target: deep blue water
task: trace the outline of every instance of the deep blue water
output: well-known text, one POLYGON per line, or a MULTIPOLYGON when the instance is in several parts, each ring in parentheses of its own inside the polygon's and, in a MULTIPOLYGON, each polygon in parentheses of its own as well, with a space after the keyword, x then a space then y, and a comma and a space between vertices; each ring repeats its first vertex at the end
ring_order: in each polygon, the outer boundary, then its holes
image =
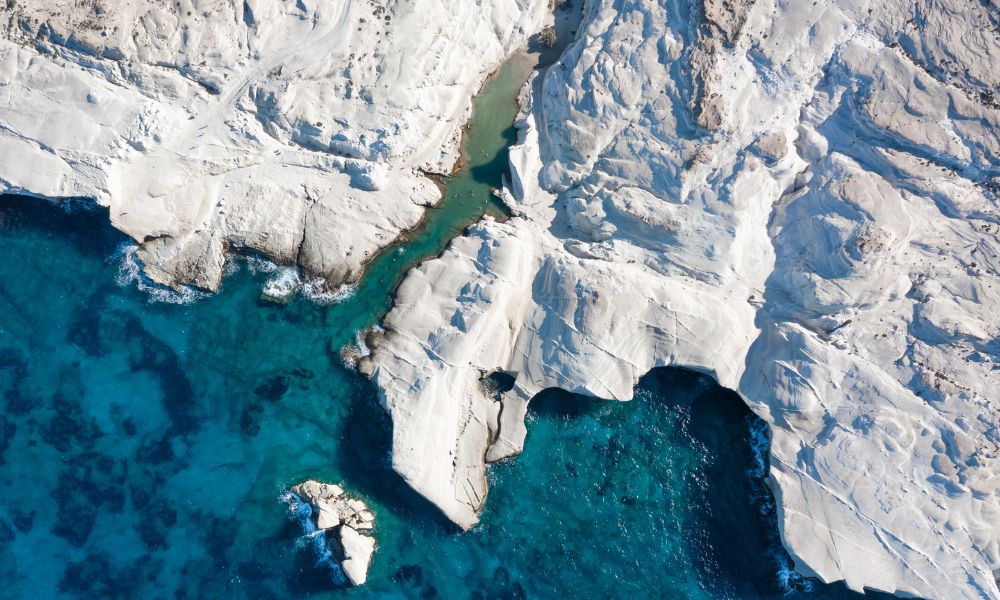
POLYGON ((276 598, 303 597, 491 598, 615 597, 630 598, 853 598, 842 587, 780 579, 787 560, 778 543, 776 519, 752 437, 764 429, 734 394, 689 371, 662 369, 644 378, 634 403, 598 402, 553 391, 533 401, 525 455, 491 469, 492 487, 481 526, 460 534, 405 488, 387 465, 388 427, 368 382, 343 366, 339 348, 355 336, 355 322, 381 311, 382 298, 355 297, 340 305, 322 306, 301 299, 281 306, 259 300, 262 277, 245 268, 228 278, 221 293, 186 306, 153 302, 133 284, 119 285, 121 235, 111 229, 102 211, 69 213, 40 200, 0 197, 0 482, 0 596, 16 598, 85 597, 276 598), (306 478, 342 482, 375 507, 380 545, 367 586, 354 590, 335 590, 278 499, 283 489, 306 478))

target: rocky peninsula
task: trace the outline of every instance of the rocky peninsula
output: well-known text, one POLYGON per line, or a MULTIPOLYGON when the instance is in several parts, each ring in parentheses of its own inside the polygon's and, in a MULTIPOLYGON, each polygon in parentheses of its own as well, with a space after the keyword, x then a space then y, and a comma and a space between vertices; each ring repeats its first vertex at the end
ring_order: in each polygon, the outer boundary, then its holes
POLYGON ((997 598, 1000 569, 1000 381, 999 369, 1000 253, 997 73, 989 67, 1000 58, 997 6, 942 2, 708 3, 690 14, 671 2, 588 2, 583 32, 556 65, 533 81, 512 155, 513 181, 506 195, 517 216, 505 223, 484 221, 406 278, 366 368, 380 388, 394 423, 394 468, 461 526, 472 527, 487 496, 486 463, 516 455, 523 446, 528 401, 550 386, 607 399, 628 400, 639 377, 655 366, 675 365, 703 371, 737 392, 771 426, 770 481, 778 503, 782 537, 800 572, 850 586, 932 598, 997 598), (497 396, 481 383, 495 373, 514 381, 511 389, 497 396))

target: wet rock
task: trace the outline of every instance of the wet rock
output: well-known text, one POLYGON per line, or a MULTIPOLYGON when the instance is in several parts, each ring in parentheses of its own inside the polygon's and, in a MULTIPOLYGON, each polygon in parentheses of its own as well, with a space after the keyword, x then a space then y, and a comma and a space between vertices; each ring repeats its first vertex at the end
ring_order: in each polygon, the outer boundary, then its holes
POLYGON ((293 516, 299 518, 304 530, 311 538, 321 563, 327 563, 331 568, 334 580, 340 584, 349 583, 357 587, 365 583, 369 567, 377 545, 371 533, 374 528, 374 514, 365 503, 348 495, 341 486, 309 480, 292 488, 286 498, 293 516))

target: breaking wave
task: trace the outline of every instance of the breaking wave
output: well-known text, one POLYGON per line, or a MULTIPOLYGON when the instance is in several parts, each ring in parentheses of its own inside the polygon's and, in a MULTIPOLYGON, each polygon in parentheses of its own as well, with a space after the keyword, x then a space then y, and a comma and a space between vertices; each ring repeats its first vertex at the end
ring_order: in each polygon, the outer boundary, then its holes
POLYGON ((297 268, 279 266, 262 260, 250 267, 252 273, 267 273, 271 275, 262 286, 262 294, 269 299, 281 302, 288 302, 296 293, 300 293, 304 298, 316 304, 325 305, 341 303, 352 297, 357 286, 353 284, 340 286, 330 291, 326 280, 321 277, 304 279, 297 268))
POLYGON ((137 255, 139 247, 132 243, 127 242, 120 245, 109 260, 118 263, 118 268, 115 279, 117 284, 124 287, 135 285, 138 289, 146 294, 151 302, 157 302, 173 304, 191 304, 208 297, 209 293, 187 286, 183 286, 178 289, 174 289, 155 283, 145 275, 137 255))
POLYGON ((304 297, 318 304, 324 305, 340 303, 352 298, 357 288, 357 284, 348 284, 342 285, 333 290, 329 290, 326 280, 320 277, 303 281, 301 290, 304 297))
POLYGON ((779 550, 772 550, 771 554, 778 567, 776 572, 777 582, 779 587, 785 595, 795 592, 812 592, 814 587, 813 582, 806 578, 796 571, 791 561, 783 551, 779 550))
POLYGON ((265 258, 255 255, 245 256, 245 263, 251 274, 256 275, 260 273, 267 274, 273 273, 275 271, 279 268, 277 264, 265 258))
POLYGON ((363 358, 370 356, 372 352, 366 341, 369 335, 383 333, 384 331, 379 325, 372 325, 374 326, 358 331, 355 336, 355 344, 344 346, 339 353, 345 367, 352 370, 356 369, 358 361, 363 358))
POLYGON ((301 287, 301 282, 296 268, 280 267, 274 266, 274 268, 268 271, 260 271, 272 274, 263 285, 262 290, 263 295, 271 299, 279 301, 288 301, 301 287))
POLYGON ((760 479, 767 475, 768 467, 768 455, 770 443, 768 431, 767 423, 761 419, 757 418, 752 418, 748 416, 746 420, 749 432, 749 439, 753 456, 753 466, 748 470, 748 474, 752 477, 760 479))
POLYGON ((348 581, 342 568, 333 555, 327 543, 325 531, 318 529, 312 520, 312 507, 292 491, 284 491, 278 498, 288 506, 289 513, 300 525, 304 534, 297 540, 297 545, 309 545, 317 558, 317 566, 328 569, 333 583, 339 586, 346 586, 348 581))

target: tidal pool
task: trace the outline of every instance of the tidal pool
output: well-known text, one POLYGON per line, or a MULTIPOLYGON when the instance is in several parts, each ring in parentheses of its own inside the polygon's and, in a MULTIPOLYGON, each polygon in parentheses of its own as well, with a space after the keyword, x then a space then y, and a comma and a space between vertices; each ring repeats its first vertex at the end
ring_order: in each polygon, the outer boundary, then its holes
POLYGON ((340 350, 387 311, 392 290, 409 264, 440 251, 446 242, 483 213, 503 214, 490 192, 506 169, 506 147, 514 140, 512 99, 528 72, 525 65, 509 63, 478 96, 475 121, 467 136, 468 166, 448 181, 447 200, 407 242, 380 255, 351 298, 326 307, 300 298, 282 306, 259 299, 266 277, 241 260, 219 294, 190 304, 155 303, 128 280, 123 236, 108 226, 106 213, 72 201, 56 205, 30 198, 0 197, 0 567, 0 596, 15 598, 281 598, 302 597, 497 598, 613 597, 702 598, 854 597, 840 586, 825 586, 788 575, 789 561, 780 547, 772 498, 763 483, 764 429, 734 394, 691 372, 666 369, 649 374, 632 403, 602 403, 550 390, 533 401, 525 454, 491 470, 492 487, 481 525, 461 534, 403 484, 388 466, 389 427, 369 383, 344 365, 340 350), (343 483, 375 508, 380 546, 365 588, 335 590, 278 497, 288 486, 307 478, 343 483))

